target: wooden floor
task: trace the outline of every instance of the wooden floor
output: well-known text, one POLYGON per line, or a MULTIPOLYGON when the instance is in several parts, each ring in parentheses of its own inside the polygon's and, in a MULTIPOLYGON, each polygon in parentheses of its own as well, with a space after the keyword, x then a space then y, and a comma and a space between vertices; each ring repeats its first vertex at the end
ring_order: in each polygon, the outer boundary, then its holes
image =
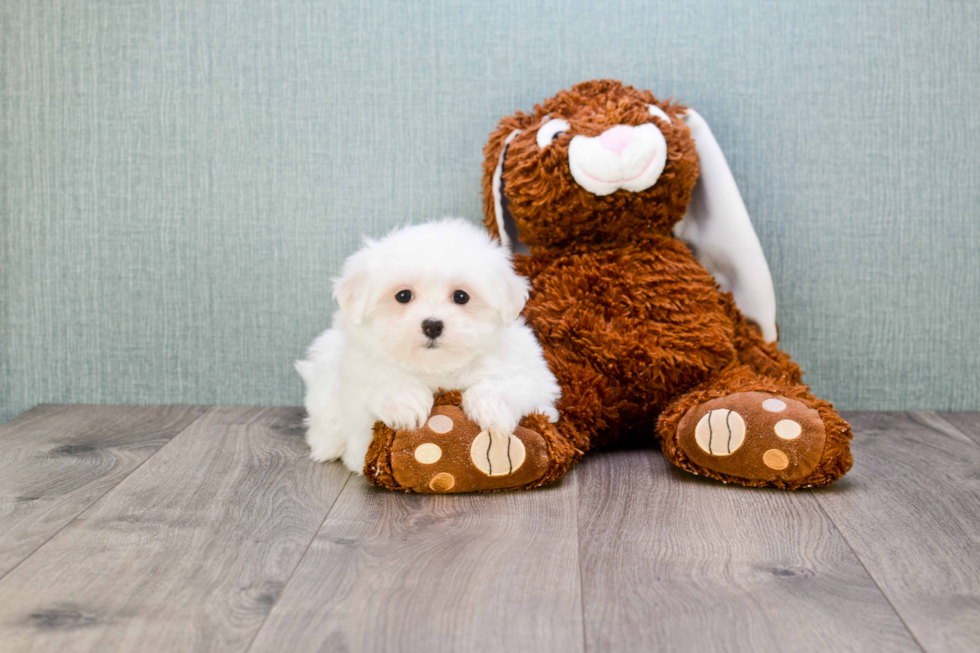
POLYGON ((45 405, 0 426, 0 652, 28 651, 419 651, 423 652, 730 651, 980 651, 980 414, 849 413, 856 434, 854 471, 831 489, 796 492, 743 489, 701 480, 670 467, 656 449, 592 454, 557 486, 541 490, 483 495, 410 496, 378 490, 336 464, 316 465, 306 458, 298 408, 120 407, 45 405))

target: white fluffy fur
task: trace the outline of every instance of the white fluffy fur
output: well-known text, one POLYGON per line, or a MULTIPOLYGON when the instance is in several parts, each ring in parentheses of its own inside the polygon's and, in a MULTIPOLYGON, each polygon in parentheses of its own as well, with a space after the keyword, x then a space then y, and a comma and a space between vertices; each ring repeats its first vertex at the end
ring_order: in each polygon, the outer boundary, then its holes
POLYGON ((395 429, 415 429, 425 423, 433 405, 433 393, 440 388, 462 390, 464 412, 483 428, 512 433, 522 416, 538 410, 554 422, 559 417, 554 405, 561 391, 545 361, 538 340, 519 316, 527 298, 528 282, 513 271, 508 253, 482 230, 460 219, 448 219, 400 229, 377 241, 370 240, 344 263, 341 276, 334 280, 334 295, 340 306, 333 319, 333 327, 320 335, 296 368, 306 384, 307 439, 314 461, 341 459, 351 471, 362 473, 374 423, 379 420, 395 429), (420 328, 424 319, 442 319, 445 328, 433 345, 420 328), (415 297, 407 305, 396 302, 395 294, 409 289, 415 297), (463 306, 453 302, 454 291, 463 289, 471 298, 463 306))

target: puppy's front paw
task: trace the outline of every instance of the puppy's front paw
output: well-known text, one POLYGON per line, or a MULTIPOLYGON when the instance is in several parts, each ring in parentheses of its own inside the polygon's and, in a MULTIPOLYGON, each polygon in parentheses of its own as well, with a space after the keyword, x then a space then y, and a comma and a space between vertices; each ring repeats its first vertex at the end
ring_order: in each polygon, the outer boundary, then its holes
POLYGON ((311 429, 307 434, 307 441, 311 449, 310 458, 317 462, 325 462, 339 459, 346 452, 346 440, 335 435, 316 431, 311 429))
POLYGON ((556 408, 550 404, 544 404, 535 408, 534 412, 540 413, 546 416, 549 422, 554 423, 559 420, 559 414, 556 408))
POLYGON ((377 413, 380 420, 394 430, 414 430, 420 428, 427 420, 431 412, 434 401, 433 394, 423 386, 416 387, 406 387, 386 394, 380 398, 377 413))
POLYGON ((474 387, 462 393, 462 407, 467 416, 474 421, 484 430, 491 429, 506 434, 512 434, 517 427, 522 415, 511 408, 504 396, 494 391, 483 388, 474 387))

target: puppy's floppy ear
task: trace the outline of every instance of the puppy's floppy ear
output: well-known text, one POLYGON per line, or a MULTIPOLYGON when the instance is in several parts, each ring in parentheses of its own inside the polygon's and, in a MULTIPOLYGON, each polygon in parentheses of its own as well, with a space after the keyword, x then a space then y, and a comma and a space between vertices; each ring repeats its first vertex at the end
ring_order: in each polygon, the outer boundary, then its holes
POLYGON ((718 144, 705 120, 694 109, 688 109, 683 119, 691 131, 700 161, 700 176, 696 184, 684 219, 673 229, 674 235, 689 244, 698 259, 712 275, 723 290, 731 292, 739 309, 746 318, 759 326, 765 339, 770 342, 777 340, 775 295, 770 271, 764 253, 730 169, 718 144))
POLYGON ((368 286, 369 272, 366 258, 362 250, 346 260, 343 267, 341 276, 333 279, 334 284, 333 295, 340 306, 342 313, 352 324, 357 325, 361 324, 366 315, 369 299, 369 290, 368 286))
POLYGON ((513 269, 508 261, 500 282, 500 298, 498 302, 498 307, 502 321, 506 324, 514 322, 521 313, 528 298, 530 285, 527 279, 517 274, 513 269))

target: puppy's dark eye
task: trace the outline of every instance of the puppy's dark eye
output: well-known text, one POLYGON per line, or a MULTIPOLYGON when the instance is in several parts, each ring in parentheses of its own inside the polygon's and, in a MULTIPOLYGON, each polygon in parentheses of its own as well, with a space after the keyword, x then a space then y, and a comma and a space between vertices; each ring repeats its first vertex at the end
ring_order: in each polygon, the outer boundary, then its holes
POLYGON ((469 301, 470 297, 466 292, 461 290, 456 290, 453 295, 453 301, 459 305, 465 304, 469 301))
POLYGON ((395 296, 397 302, 405 304, 408 303, 413 299, 413 293, 409 290, 401 290, 395 296))

